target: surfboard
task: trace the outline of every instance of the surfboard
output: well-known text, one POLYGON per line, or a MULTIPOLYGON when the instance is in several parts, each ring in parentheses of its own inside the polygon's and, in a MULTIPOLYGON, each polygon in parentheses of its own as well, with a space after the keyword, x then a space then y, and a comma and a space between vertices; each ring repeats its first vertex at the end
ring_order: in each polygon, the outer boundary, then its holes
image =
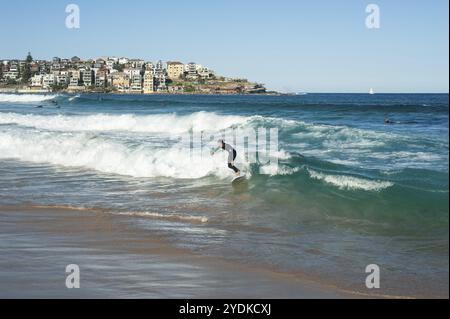
POLYGON ((232 183, 233 183, 245 180, 246 176, 247 175, 243 174, 242 175, 234 177, 231 182, 232 183))

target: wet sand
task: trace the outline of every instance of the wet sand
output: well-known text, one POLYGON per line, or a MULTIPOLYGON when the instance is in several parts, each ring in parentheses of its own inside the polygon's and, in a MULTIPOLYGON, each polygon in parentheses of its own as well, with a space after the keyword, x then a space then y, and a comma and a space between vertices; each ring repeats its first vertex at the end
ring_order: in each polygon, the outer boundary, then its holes
POLYGON ((317 283, 299 275, 278 273, 265 269, 258 269, 253 266, 197 255, 187 250, 174 247, 166 239, 134 226, 134 221, 128 218, 94 211, 80 211, 61 208, 11 207, 0 207, 0 236, 2 244, 0 248, 0 298, 358 298, 364 296, 342 291, 336 288, 317 283), (80 268, 81 280, 79 289, 67 289, 65 285, 66 276, 65 269, 68 264, 77 264, 80 268))

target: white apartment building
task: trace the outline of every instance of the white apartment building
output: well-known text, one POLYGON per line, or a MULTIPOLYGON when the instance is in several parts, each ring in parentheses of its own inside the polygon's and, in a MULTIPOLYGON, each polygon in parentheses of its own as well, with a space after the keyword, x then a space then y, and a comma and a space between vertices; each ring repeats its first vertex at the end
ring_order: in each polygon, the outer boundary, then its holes
POLYGON ((107 83, 107 79, 106 77, 102 75, 103 76, 97 76, 95 79, 95 86, 98 87, 105 87, 107 83))
POLYGON ((65 85, 69 84, 70 80, 69 75, 67 74, 62 74, 62 73, 56 76, 56 83, 59 85, 65 85))
POLYGON ((146 94, 150 94, 154 93, 154 80, 153 75, 154 77, 153 71, 146 71, 144 75, 143 88, 143 93, 146 94))
POLYGON ((185 70, 188 74, 187 76, 191 78, 196 78, 197 76, 197 65, 195 63, 191 62, 192 63, 187 64, 185 70))
POLYGON ((164 74, 160 74, 156 79, 157 79, 157 90, 158 92, 162 92, 167 90, 166 81, 166 76, 164 74))
POLYGON ((72 70, 68 73, 70 73, 69 87, 77 87, 80 85, 81 79, 81 75, 79 70, 72 70))
POLYGON ((200 67, 197 71, 198 76, 199 76, 203 79, 208 79, 213 72, 207 68, 205 67, 200 67))
POLYGON ((95 80, 94 71, 92 70, 87 70, 83 72, 82 79, 85 87, 93 86, 95 84, 95 80))
POLYGON ((115 61, 111 59, 109 59, 106 61, 106 65, 109 70, 112 70, 115 63, 115 61))
POLYGON ((45 89, 49 89, 50 87, 56 83, 56 76, 53 74, 47 74, 43 76, 42 85, 43 88, 45 89))
POLYGON ((132 66, 130 67, 138 69, 143 69, 144 65, 145 65, 145 61, 140 59, 131 59, 127 62, 132 66))
POLYGON ((142 77, 139 73, 139 75, 135 75, 131 76, 130 92, 135 93, 142 93, 142 77))
POLYGON ((107 83, 107 73, 103 71, 100 71, 96 73, 95 80, 95 86, 98 87, 106 87, 107 83))
POLYGON ((17 80, 19 76, 19 72, 17 71, 13 71, 11 70, 3 73, 3 78, 6 79, 17 80))
POLYGON ((34 87, 42 87, 43 82, 43 78, 44 76, 39 74, 38 75, 34 75, 31 79, 31 86, 34 87))
POLYGON ((69 88, 78 87, 80 86, 80 79, 78 78, 72 77, 70 80, 69 84, 69 88))
POLYGON ((129 59, 124 57, 118 59, 119 64, 127 64, 129 61, 129 59))
POLYGON ((125 68, 123 72, 131 78, 135 76, 140 76, 142 71, 141 69, 133 68, 127 68, 126 70, 125 68))

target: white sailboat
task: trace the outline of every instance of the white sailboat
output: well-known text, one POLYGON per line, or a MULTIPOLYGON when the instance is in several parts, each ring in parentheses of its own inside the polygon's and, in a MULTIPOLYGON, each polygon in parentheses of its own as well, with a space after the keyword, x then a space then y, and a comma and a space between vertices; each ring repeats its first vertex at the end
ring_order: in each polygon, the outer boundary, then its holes
POLYGON ((369 93, 371 95, 375 94, 373 88, 370 88, 369 93))

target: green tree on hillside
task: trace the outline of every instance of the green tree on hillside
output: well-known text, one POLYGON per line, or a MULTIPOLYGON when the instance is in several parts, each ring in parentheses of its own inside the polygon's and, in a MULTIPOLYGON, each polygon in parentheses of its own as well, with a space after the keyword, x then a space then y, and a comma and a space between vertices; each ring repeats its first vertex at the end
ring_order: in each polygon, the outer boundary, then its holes
POLYGON ((25 65, 24 70, 22 76, 22 81, 23 83, 27 83, 31 78, 31 64, 33 60, 30 51, 27 56, 25 61, 25 65))
POLYGON ((30 52, 29 51, 25 61, 29 64, 31 64, 33 60, 33 59, 30 52))

